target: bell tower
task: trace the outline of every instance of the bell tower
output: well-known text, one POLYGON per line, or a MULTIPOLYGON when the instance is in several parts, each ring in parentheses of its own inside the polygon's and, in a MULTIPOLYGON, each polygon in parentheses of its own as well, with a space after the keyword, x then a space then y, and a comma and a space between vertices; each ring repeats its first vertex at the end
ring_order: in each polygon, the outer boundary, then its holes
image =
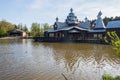
POLYGON ((71 7, 69 15, 67 16, 66 23, 70 26, 74 26, 78 24, 79 22, 77 18, 73 12, 73 9, 71 7))

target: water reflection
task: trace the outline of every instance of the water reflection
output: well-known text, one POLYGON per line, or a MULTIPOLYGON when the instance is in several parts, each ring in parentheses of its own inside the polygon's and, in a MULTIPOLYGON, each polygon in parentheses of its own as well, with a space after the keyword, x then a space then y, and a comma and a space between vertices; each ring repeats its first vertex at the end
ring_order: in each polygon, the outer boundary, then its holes
POLYGON ((43 43, 37 42, 39 43, 32 42, 32 40, 28 40, 23 39, 19 40, 0 40, 0 80, 65 80, 63 76, 60 74, 64 74, 68 79, 69 80, 100 80, 102 74, 107 73, 114 75, 119 75, 120 73, 120 58, 117 57, 114 51, 111 46, 107 45, 90 44, 72 43, 43 43))
POLYGON ((95 75, 100 75, 95 78, 98 79, 99 79, 102 74, 106 73, 113 74, 113 72, 117 72, 113 75, 120 74, 117 70, 119 70, 120 72, 120 67, 119 69, 120 64, 120 60, 116 55, 114 51, 113 51, 111 46, 107 45, 88 44, 72 43, 44 43, 44 47, 45 46, 53 48, 54 52, 54 58, 56 62, 57 65, 61 65, 62 63, 62 69, 64 65, 64 69, 66 69, 66 73, 72 73, 72 75, 74 74, 78 75, 76 77, 81 75, 85 76, 86 73, 87 75, 87 79, 83 78, 83 79, 87 80, 88 78, 91 80, 92 80, 94 74, 95 75))
POLYGON ((2 39, 4 40, 0 40, 0 45, 4 45, 15 44, 26 44, 27 43, 27 39, 2 39))

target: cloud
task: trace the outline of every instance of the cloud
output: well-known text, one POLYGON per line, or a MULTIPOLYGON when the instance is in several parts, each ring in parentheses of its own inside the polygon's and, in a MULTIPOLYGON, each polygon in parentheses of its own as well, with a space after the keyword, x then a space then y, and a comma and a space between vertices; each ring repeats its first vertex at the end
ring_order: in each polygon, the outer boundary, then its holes
POLYGON ((86 17, 88 17, 88 19, 96 19, 96 17, 99 11, 101 10, 103 13, 102 17, 109 16, 119 16, 120 14, 120 10, 119 12, 120 6, 118 5, 120 2, 120 0, 88 0, 12 0, 11 2, 7 3, 6 0, 3 0, 3 2, 0 3, 1 5, 1 9, 3 13, 1 13, 0 17, 3 18, 5 18, 2 16, 10 17, 9 21, 15 18, 14 22, 15 20, 16 22, 16 18, 19 16, 17 15, 21 16, 17 21, 23 22, 29 24, 30 24, 35 21, 38 22, 42 23, 47 22, 50 24, 54 23, 55 19, 58 15, 59 19, 59 21, 65 21, 66 18, 69 13, 70 8, 73 8, 74 10, 75 15, 77 16, 79 20, 83 20, 86 17), (4 1, 8 6, 2 5, 4 1), (14 16, 13 14, 14 12, 14 16))
POLYGON ((34 0, 29 4, 29 8, 34 10, 38 10, 42 9, 49 8, 49 6, 53 6, 51 7, 55 6, 50 2, 53 0, 34 0))
POLYGON ((33 2, 28 6, 32 9, 42 9, 40 8, 44 7, 44 1, 46 0, 40 1, 42 0, 33 0, 33 2))

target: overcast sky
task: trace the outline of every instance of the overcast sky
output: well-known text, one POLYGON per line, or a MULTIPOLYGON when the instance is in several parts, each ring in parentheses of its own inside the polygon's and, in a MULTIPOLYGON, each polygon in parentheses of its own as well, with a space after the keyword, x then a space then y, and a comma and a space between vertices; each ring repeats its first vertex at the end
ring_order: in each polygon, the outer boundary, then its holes
POLYGON ((120 16, 120 0, 0 0, 0 20, 6 20, 15 24, 17 24, 21 23, 25 24, 29 27, 30 27, 32 22, 43 23, 47 23, 51 25, 54 23, 56 17, 60 18, 59 19, 59 21, 64 22, 66 18, 66 17, 70 11, 70 8, 73 8, 74 11, 73 11, 79 20, 84 20, 85 17, 88 17, 88 19, 96 19, 96 17, 99 11, 101 10, 103 14, 102 17, 109 16, 107 17, 116 16, 120 16))

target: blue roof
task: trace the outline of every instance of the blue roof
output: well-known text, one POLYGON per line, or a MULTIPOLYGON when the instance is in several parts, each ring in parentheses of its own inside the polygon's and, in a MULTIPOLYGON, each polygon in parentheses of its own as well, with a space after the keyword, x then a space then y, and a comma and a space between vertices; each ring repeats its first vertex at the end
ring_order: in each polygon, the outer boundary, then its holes
POLYGON ((53 29, 49 29, 49 30, 44 31, 46 32, 55 32, 55 30, 53 29))
POLYGON ((75 28, 79 30, 83 30, 87 31, 87 29, 81 28, 77 26, 70 26, 72 27, 67 27, 55 30, 53 29, 46 30, 46 32, 54 32, 66 30, 66 31, 71 29, 75 28))
POLYGON ((69 27, 66 27, 58 30, 69 30, 73 28, 75 28, 81 30, 86 30, 88 29, 81 28, 77 26, 73 26, 69 27))
POLYGON ((109 21, 107 25, 107 28, 120 28, 120 20, 116 20, 118 21, 109 21))
POLYGON ((90 30, 88 31, 92 33, 98 32, 101 33, 99 32, 103 33, 101 32, 106 32, 106 30, 90 30))

